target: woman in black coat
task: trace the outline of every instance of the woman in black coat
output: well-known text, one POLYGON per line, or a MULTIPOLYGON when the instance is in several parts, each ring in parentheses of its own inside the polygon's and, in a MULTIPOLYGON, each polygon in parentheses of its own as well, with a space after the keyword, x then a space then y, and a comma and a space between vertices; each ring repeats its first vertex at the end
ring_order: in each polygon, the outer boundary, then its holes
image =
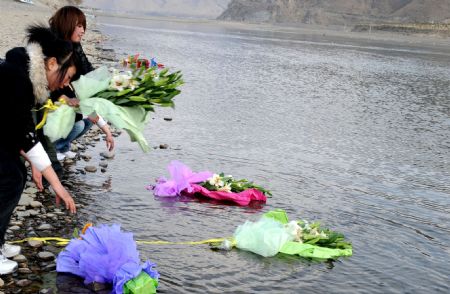
POLYGON ((72 47, 70 43, 59 39, 47 28, 34 26, 28 29, 28 43, 27 47, 14 48, 7 52, 4 60, 0 65, 0 187, 0 275, 10 273, 17 267, 17 263, 6 258, 16 253, 18 246, 6 245, 4 240, 7 227, 13 211, 17 204, 23 191, 27 176, 25 167, 20 158, 21 154, 32 165, 33 177, 43 175, 55 191, 57 205, 62 200, 69 211, 75 214, 76 208, 73 198, 61 184, 51 165, 50 161, 35 133, 35 126, 32 116, 32 110, 36 104, 41 103, 47 99, 50 91, 54 90, 68 84, 67 69, 71 61, 72 47))

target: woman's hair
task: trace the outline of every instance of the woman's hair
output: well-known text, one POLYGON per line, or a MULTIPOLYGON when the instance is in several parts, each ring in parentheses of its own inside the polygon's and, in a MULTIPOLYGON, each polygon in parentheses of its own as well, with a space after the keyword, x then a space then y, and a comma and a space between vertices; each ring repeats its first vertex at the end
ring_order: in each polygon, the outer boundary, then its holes
POLYGON ((66 40, 70 40, 73 33, 77 25, 82 24, 86 31, 86 18, 83 12, 78 8, 74 6, 64 6, 55 12, 55 13, 49 20, 49 24, 52 31, 56 33, 58 37, 62 38, 66 40))
POLYGON ((55 58, 60 68, 58 75, 59 80, 62 81, 69 67, 74 64, 74 60, 72 57, 73 47, 71 42, 63 40, 57 37, 49 28, 39 25, 34 25, 27 28, 28 43, 38 43, 42 49, 42 52, 46 60, 53 57, 55 58))

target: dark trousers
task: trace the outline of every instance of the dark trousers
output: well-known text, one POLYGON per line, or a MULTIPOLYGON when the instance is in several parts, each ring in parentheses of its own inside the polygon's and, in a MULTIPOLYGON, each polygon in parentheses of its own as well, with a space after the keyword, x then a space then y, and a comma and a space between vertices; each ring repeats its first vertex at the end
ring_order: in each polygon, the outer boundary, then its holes
POLYGON ((27 173, 24 164, 20 161, 19 157, 15 158, 0 149, 0 246, 4 244, 5 240, 5 234, 12 214, 19 201, 25 185, 27 173))

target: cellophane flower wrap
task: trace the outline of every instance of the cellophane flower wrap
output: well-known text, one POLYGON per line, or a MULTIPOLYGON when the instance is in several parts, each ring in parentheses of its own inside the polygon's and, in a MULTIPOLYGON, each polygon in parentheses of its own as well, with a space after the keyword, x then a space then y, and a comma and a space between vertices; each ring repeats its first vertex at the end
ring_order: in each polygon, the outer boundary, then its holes
MULTIPOLYGON (((181 92, 178 88, 183 82, 180 71, 171 73, 168 68, 162 69, 156 65, 152 67, 141 66, 131 63, 128 68, 121 70, 114 69, 110 71, 105 67, 101 67, 85 75, 81 76, 79 80, 73 82, 72 85, 80 102, 79 108, 70 108, 74 111, 87 115, 98 114, 118 128, 123 129, 129 134, 132 142, 137 142, 144 151, 150 150, 147 142, 142 133, 145 126, 149 119, 148 111, 154 111, 155 106, 164 107, 174 107, 173 98, 181 92)), ((74 119, 68 121, 60 111, 49 112, 47 124, 51 126, 44 126, 44 133, 54 140, 61 138, 61 134, 68 134, 73 127, 74 119)))
POLYGON ((205 197, 221 201, 233 202, 243 206, 247 205, 252 201, 266 201, 265 193, 271 194, 270 192, 259 186, 254 185, 253 183, 244 179, 240 180, 234 180, 232 176, 217 175, 210 172, 206 172, 194 173, 189 167, 178 161, 172 161, 168 167, 171 178, 169 179, 162 177, 158 179, 156 185, 147 186, 148 190, 153 190, 156 196, 175 196, 186 195, 193 196, 197 194, 201 194, 205 197))
POLYGON ((278 209, 265 213, 257 222, 247 221, 242 225, 238 226, 234 234, 232 244, 240 249, 249 251, 267 257, 282 253, 320 260, 335 259, 339 257, 352 255, 352 246, 350 242, 346 241, 343 234, 321 227, 320 223, 316 222, 311 224, 305 220, 289 221, 285 210, 278 209))
POLYGON ((84 282, 88 284, 93 282, 113 284, 113 293, 124 293, 124 287, 129 281, 138 278, 141 285, 145 282, 148 288, 156 288, 160 274, 154 268, 156 265, 150 261, 140 264, 139 254, 132 233, 122 232, 119 225, 115 225, 110 226, 104 225, 96 227, 89 227, 84 234, 77 238, 72 239, 66 248, 57 256, 57 272, 71 273, 84 278, 84 282))

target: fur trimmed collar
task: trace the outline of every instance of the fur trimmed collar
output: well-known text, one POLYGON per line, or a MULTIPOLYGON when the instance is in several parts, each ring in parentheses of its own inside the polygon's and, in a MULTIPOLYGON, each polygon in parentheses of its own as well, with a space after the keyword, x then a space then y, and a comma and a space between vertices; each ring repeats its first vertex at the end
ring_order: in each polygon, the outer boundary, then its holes
POLYGON ((46 74, 45 57, 39 44, 35 43, 30 43, 26 48, 29 58, 29 77, 32 83, 33 87, 33 91, 35 98, 35 104, 44 104, 49 97, 48 84, 46 74))

